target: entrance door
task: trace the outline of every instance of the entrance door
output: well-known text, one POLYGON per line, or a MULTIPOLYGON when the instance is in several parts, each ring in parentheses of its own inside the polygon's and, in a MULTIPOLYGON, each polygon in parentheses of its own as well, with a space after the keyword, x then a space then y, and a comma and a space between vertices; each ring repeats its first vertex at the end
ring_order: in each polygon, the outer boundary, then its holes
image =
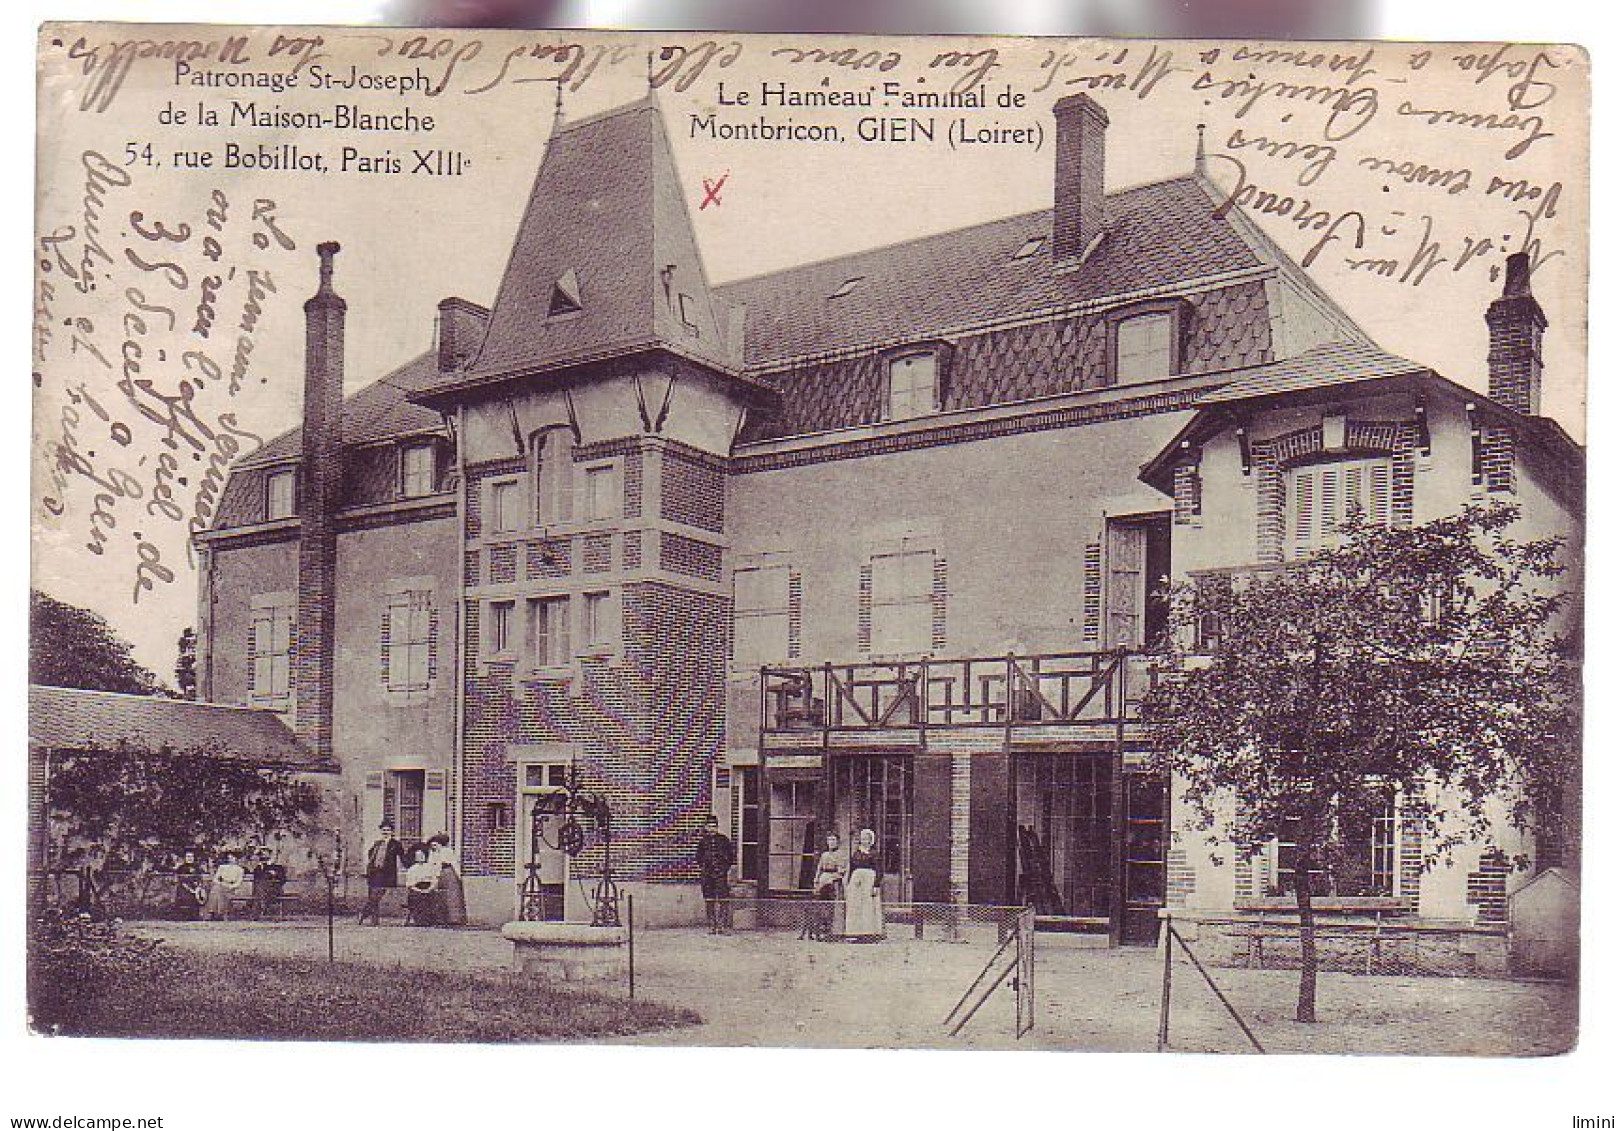
POLYGON ((568 875, 568 857, 562 848, 562 827, 566 819, 564 813, 555 810, 557 800, 562 798, 568 768, 562 763, 531 763, 523 766, 517 820, 518 846, 516 879, 519 886, 522 916, 526 898, 533 901, 532 913, 541 920, 562 921, 565 917, 565 892, 568 875))
POLYGON ((823 848, 818 809, 819 778, 816 771, 803 771, 791 776, 774 773, 770 779, 768 846, 768 888, 773 891, 810 890, 817 856, 823 848))
POLYGON ((912 901, 912 817, 913 803, 912 756, 886 754, 882 755, 837 756, 833 763, 832 813, 834 828, 843 835, 848 851, 855 846, 858 833, 865 828, 874 830, 883 868, 882 898, 895 903, 912 901))
POLYGON ((1159 911, 1165 902, 1168 801, 1167 778, 1162 774, 1142 769, 1129 769, 1125 775, 1124 860, 1125 911, 1120 936, 1123 943, 1130 945, 1156 945, 1159 933, 1159 911))
POLYGON ((397 835, 403 843, 409 846, 423 839, 423 819, 425 784, 425 770, 395 770, 387 773, 385 785, 385 816, 394 823, 397 835))

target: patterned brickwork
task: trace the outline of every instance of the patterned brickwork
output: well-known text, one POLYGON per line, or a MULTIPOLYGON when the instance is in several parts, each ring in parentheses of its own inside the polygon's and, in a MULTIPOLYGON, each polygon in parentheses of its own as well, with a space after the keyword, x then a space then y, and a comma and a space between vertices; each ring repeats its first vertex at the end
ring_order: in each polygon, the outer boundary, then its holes
POLYGON ((612 536, 606 533, 587 534, 583 539, 582 566, 584 573, 592 574, 608 572, 612 567, 612 536))
POLYGON ((468 549, 464 553, 463 583, 465 588, 472 588, 478 586, 481 582, 481 552, 477 549, 468 549))
POLYGON ((1199 462, 1190 461, 1175 466, 1173 482, 1174 512, 1173 521, 1180 525, 1191 525, 1200 516, 1202 503, 1202 485, 1199 462))
POLYGON ((1177 907, 1186 905, 1195 892, 1196 873, 1188 852, 1184 847, 1175 845, 1169 848, 1166 865, 1167 871, 1167 890, 1166 899, 1168 906, 1177 907))
POLYGON ((622 464, 623 502, 623 513, 625 518, 634 519, 641 516, 643 507, 643 456, 640 450, 628 454, 622 464))
POLYGON ((803 584, 801 572, 791 569, 788 575, 788 641, 787 654, 789 659, 796 659, 801 656, 803 623, 803 584))
POLYGON ((1510 429, 1503 427, 1491 427, 1483 430, 1481 442, 1481 457, 1483 485, 1489 492, 1512 493, 1516 490, 1515 462, 1515 437, 1510 429))
POLYGON ((1083 547, 1082 635, 1088 640, 1098 642, 1102 636, 1103 559, 1101 544, 1097 542, 1090 542, 1083 547))
POLYGON ((525 575, 527 580, 551 579, 565 577, 572 572, 572 540, 566 537, 528 541, 525 545, 525 575))
POLYGON ((1235 844, 1233 848, 1233 890, 1235 901, 1257 898, 1267 892, 1266 876, 1262 891, 1257 890, 1255 877, 1257 873, 1255 865, 1259 855, 1246 846, 1235 844))
POLYGON ((931 594, 932 606, 931 649, 934 654, 940 655, 946 651, 948 644, 948 633, 947 614, 949 594, 948 586, 947 565, 945 558, 938 556, 934 559, 931 594))
POLYGON ((623 569, 628 572, 635 572, 641 568, 643 555, 643 537, 640 531, 630 531, 623 538, 623 569))
POLYGON ((719 534, 723 530, 726 465, 721 461, 693 450, 668 444, 662 452, 660 514, 667 521, 678 522, 719 534))
MULTIPOLYGON (((1102 387, 1107 383, 1107 331, 1104 313, 1069 316, 956 338, 941 407, 948 410, 980 407, 1102 387)), ((748 441, 787 436, 883 421, 888 367, 886 354, 874 351, 859 356, 798 366, 772 377, 783 393, 777 417, 758 419, 745 434, 748 441)), ((1261 282, 1250 282, 1190 297, 1186 321, 1185 373, 1213 372, 1272 360, 1266 290, 1261 282)))
POLYGON ((720 581, 722 570, 722 552, 721 547, 662 530, 660 534, 660 567, 663 571, 710 581, 720 581))
POLYGON ((1426 826, 1419 807, 1407 806, 1403 809, 1398 850, 1398 895, 1411 913, 1419 913, 1422 875, 1425 869, 1425 852, 1426 826))
POLYGON ((867 654, 872 650, 872 612, 873 568, 871 563, 864 563, 860 568, 859 574, 857 630, 857 648, 860 653, 867 654))
POLYGON ((517 580, 517 543, 507 543, 488 547, 489 582, 496 585, 511 584, 517 580))
POLYGON ((1497 849, 1491 849, 1480 854, 1477 869, 1468 874, 1466 901, 1477 909, 1477 923, 1485 925, 1498 925, 1508 922, 1507 877, 1512 870, 1512 865, 1504 853, 1497 849))

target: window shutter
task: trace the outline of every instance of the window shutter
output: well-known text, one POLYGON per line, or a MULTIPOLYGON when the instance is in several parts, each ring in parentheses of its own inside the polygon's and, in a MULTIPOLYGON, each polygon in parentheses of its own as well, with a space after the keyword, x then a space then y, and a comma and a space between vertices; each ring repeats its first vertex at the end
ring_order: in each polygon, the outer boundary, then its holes
POLYGON ((1305 473, 1296 476, 1294 505, 1295 515, 1295 523, 1293 533, 1293 556, 1300 558, 1306 556, 1311 546, 1314 528, 1314 480, 1311 474, 1305 473))
POLYGON ((1370 473, 1370 499, 1368 509, 1369 520, 1373 523, 1382 526, 1390 526, 1392 517, 1391 494, 1391 468, 1389 463, 1382 461, 1371 466, 1370 473))

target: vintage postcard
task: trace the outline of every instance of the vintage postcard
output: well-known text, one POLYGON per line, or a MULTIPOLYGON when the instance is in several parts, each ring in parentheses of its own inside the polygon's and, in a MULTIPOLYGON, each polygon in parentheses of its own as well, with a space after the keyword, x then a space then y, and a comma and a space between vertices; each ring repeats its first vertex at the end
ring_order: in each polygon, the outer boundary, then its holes
POLYGON ((29 735, 31 1024, 43 1034, 439 1041, 634 1041, 674 1044, 1539 1055, 1571 1049, 1577 1025, 1590 61, 1581 48, 1554 45, 881 38, 52 24, 41 29, 33 351, 33 657, 29 735))

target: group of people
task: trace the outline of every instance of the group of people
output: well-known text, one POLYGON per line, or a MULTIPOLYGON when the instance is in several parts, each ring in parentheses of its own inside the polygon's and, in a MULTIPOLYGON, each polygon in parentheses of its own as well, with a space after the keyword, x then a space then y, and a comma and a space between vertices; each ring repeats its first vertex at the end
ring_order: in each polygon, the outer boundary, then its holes
POLYGON ((174 916, 183 919, 206 918, 212 922, 229 919, 235 901, 245 898, 250 912, 256 919, 275 915, 287 881, 287 868, 276 861, 271 848, 250 846, 243 851, 225 850, 211 866, 209 859, 194 850, 186 850, 173 867, 176 883, 173 901, 174 916))
POLYGON ((394 889, 405 886, 406 926, 463 926, 467 920, 466 903, 458 860, 448 835, 441 833, 409 846, 397 838, 392 823, 386 820, 379 827, 379 835, 369 848, 366 857, 367 900, 359 916, 359 924, 380 925, 383 899, 394 889))
MULTIPOLYGON (((811 884, 814 902, 802 933, 804 938, 869 942, 883 940, 882 863, 874 830, 861 829, 849 854, 843 850, 840 836, 832 830, 826 836, 826 850, 818 857, 811 884), (837 931, 834 919, 836 909, 842 911, 842 927, 837 931)), ((730 932, 729 879, 734 860, 734 845, 720 830, 717 817, 708 817, 695 852, 706 906, 708 927, 711 934, 730 932)))

